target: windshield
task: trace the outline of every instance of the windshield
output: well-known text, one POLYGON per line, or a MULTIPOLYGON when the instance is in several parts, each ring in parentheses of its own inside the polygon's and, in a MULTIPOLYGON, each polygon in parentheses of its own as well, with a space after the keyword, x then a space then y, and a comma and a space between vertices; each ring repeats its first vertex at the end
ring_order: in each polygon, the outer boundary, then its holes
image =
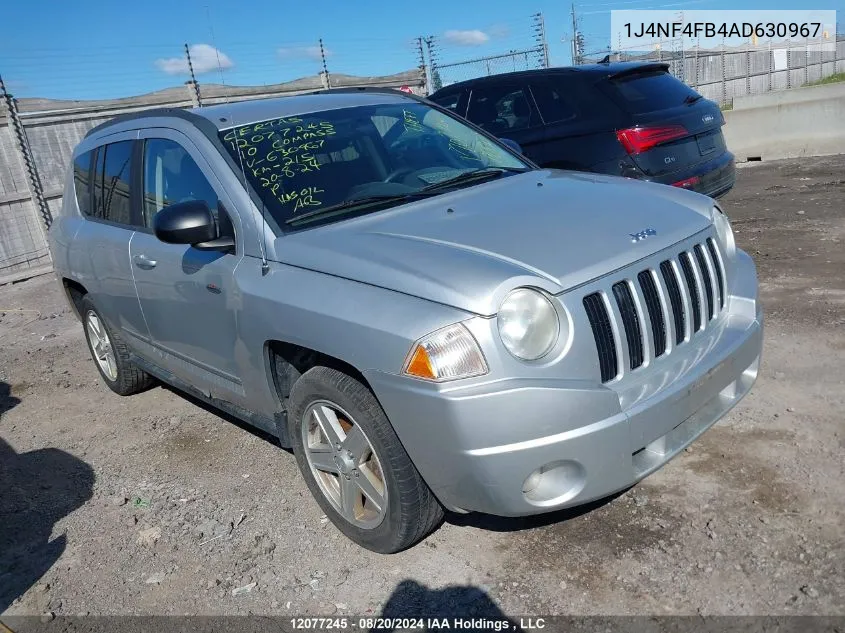
MULTIPOLYGON (((529 165, 463 123, 423 103, 404 102, 330 110, 264 121, 220 131, 220 137, 237 165, 243 160, 244 172, 278 226, 296 224, 296 217, 321 215, 317 211, 340 206, 352 212, 356 206, 370 211, 387 206, 392 199, 399 203, 416 195, 433 195, 459 187, 471 186, 484 180, 460 176, 472 172, 502 170, 502 174, 530 169, 529 165), (376 206, 356 205, 351 201, 383 199, 385 204, 376 206)), ((331 219, 341 219, 346 214, 333 214, 331 219)))

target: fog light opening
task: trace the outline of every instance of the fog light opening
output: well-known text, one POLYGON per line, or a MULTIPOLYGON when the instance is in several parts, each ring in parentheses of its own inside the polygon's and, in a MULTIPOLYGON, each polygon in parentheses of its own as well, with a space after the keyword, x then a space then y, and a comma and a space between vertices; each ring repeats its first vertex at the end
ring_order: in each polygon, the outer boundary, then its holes
POLYGON ((524 494, 528 495, 537 489, 541 483, 544 469, 543 466, 530 474, 523 484, 522 490, 524 494))
POLYGON ((578 495, 586 484, 586 474, 583 467, 579 462, 572 460, 561 460, 545 464, 532 472, 525 480, 522 487, 523 497, 529 503, 536 506, 545 507, 558 505, 567 501, 578 495))

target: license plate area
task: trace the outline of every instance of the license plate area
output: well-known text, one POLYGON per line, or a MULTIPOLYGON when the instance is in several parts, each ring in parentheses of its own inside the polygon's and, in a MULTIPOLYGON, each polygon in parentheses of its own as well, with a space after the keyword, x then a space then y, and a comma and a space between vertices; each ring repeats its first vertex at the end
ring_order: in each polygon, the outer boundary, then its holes
POLYGON ((703 156, 713 152, 717 149, 716 135, 712 133, 697 135, 696 138, 700 154, 703 156))

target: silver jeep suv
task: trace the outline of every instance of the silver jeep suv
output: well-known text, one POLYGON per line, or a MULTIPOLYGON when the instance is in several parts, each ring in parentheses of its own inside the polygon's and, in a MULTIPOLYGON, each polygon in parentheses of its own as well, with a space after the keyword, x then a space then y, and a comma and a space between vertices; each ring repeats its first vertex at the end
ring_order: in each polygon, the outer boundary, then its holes
POLYGON ((749 391, 758 373, 763 328, 754 263, 736 246, 727 217, 712 199, 689 191, 614 177, 539 169, 511 147, 433 104, 396 91, 342 91, 184 110, 153 110, 115 119, 92 130, 74 151, 61 214, 49 232, 57 274, 84 326, 87 341, 105 384, 124 396, 164 381, 273 434, 293 452, 307 484, 323 510, 341 531, 364 547, 387 554, 411 546, 435 528, 446 510, 514 516, 553 511, 621 491, 659 468, 713 424, 749 391))

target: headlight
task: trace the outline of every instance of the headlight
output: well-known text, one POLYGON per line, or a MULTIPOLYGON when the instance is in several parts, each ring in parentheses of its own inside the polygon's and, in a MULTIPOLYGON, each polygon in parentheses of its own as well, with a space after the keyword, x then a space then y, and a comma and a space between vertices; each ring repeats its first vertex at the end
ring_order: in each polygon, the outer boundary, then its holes
POLYGON ((414 377, 437 382, 459 379, 486 374, 488 370, 485 360, 476 340, 462 324, 454 324, 425 336, 414 344, 404 365, 403 373, 414 377))
POLYGON ((542 292, 529 288, 519 288, 510 292, 505 298, 498 312, 498 328, 501 339, 507 350, 516 357, 523 360, 536 360, 548 354, 557 342, 560 332, 560 319, 557 312, 551 302, 542 292))
POLYGON ((714 209, 714 223, 720 243, 727 257, 733 258, 735 254, 736 248, 733 232, 728 218, 717 205, 714 209))

